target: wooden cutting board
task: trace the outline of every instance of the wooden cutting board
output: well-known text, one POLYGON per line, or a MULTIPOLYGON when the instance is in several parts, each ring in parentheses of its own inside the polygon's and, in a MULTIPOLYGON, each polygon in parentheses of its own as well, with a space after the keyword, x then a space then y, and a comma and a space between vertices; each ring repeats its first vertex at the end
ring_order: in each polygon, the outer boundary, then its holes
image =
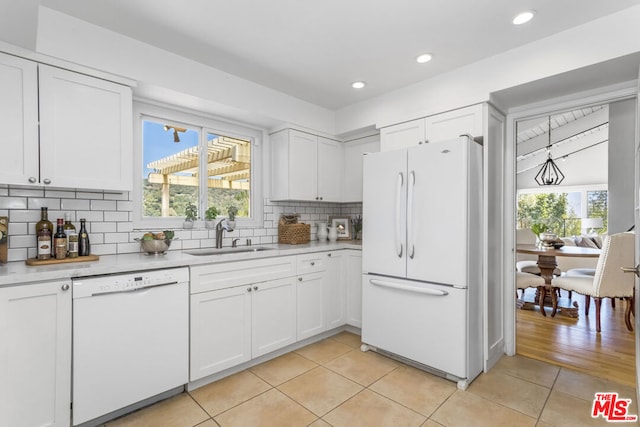
POLYGON ((99 256, 95 255, 90 255, 74 258, 67 258, 59 260, 54 258, 45 260, 33 259, 29 259, 25 260, 26 265, 33 266, 50 265, 54 264, 71 263, 80 262, 95 261, 99 260, 99 256))

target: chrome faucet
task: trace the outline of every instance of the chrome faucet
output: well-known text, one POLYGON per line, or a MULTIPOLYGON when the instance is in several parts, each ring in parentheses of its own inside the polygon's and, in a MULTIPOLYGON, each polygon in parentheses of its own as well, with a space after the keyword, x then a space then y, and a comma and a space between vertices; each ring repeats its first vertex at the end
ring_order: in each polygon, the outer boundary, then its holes
POLYGON ((228 225, 225 218, 222 218, 216 226, 215 231, 216 229, 216 248, 222 248, 222 243, 223 231, 233 232, 233 228, 228 225))
POLYGON ((241 239, 239 238, 235 238, 237 239, 233 239, 232 242, 232 248, 236 248, 237 246, 237 242, 241 239))

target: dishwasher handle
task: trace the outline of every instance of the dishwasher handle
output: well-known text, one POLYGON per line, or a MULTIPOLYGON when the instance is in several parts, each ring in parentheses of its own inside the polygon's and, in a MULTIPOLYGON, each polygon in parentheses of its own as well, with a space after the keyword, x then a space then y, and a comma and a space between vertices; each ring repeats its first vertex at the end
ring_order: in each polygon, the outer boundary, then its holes
POLYGON ((382 287, 392 288, 412 292, 419 293, 436 296, 445 296, 449 294, 447 291, 438 289, 439 290, 434 289, 418 287, 405 285, 376 279, 370 279, 369 282, 374 285, 382 287))
POLYGON ((96 297, 105 295, 109 295, 126 293, 130 293, 142 291, 150 289, 178 284, 178 281, 168 282, 164 283, 156 284, 144 287, 130 289, 110 291, 98 293, 92 293, 91 296, 96 297))

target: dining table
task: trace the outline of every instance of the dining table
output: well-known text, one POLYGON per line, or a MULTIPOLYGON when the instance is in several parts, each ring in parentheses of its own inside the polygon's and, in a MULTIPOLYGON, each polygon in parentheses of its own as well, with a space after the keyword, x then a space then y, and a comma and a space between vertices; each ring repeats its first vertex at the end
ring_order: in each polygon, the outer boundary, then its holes
POLYGON ((520 304, 522 309, 533 309, 537 300, 542 315, 546 317, 546 312, 543 306, 549 306, 554 307, 551 314, 552 318, 556 313, 556 308, 559 308, 562 314, 571 317, 578 318, 578 303, 569 300, 559 299, 557 294, 552 285, 553 273, 557 266, 557 262, 556 258, 560 256, 569 257, 598 258, 601 252, 601 249, 575 246, 563 246, 559 248, 542 246, 534 244, 516 244, 516 252, 526 254, 537 255, 537 265, 540 270, 541 276, 545 281, 545 286, 538 287, 534 301, 527 301, 524 297, 520 304))

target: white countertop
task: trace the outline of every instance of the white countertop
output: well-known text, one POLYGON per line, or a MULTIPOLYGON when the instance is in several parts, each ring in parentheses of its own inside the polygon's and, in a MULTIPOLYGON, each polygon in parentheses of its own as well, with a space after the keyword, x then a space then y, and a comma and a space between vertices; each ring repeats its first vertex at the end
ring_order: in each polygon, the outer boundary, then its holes
POLYGON ((307 244, 293 245, 284 244, 262 245, 255 245, 272 248, 271 250, 201 256, 188 255, 185 250, 171 250, 163 255, 147 255, 142 253, 100 256, 99 261, 57 264, 42 266, 29 266, 23 261, 0 265, 0 287, 35 282, 62 280, 78 277, 130 272, 137 271, 238 261, 242 260, 273 257, 343 249, 361 249, 361 244, 351 241, 339 241, 334 243, 324 243, 312 242, 307 244))

